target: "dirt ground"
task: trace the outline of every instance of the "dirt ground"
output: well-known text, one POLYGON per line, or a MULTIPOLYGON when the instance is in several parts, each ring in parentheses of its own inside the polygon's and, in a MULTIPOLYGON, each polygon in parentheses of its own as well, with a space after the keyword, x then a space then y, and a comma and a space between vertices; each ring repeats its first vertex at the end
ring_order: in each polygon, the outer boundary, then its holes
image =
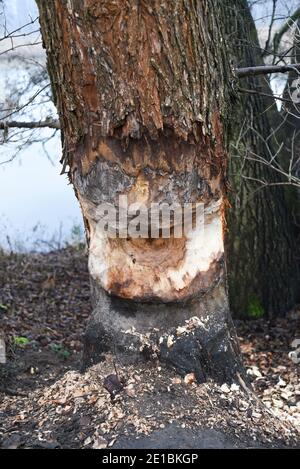
POLYGON ((71 248, 59 252, 31 255, 0 255, 0 316, 1 332, 7 345, 7 365, 0 364, 0 448, 88 448, 163 447, 167 448, 230 447, 263 447, 300 446, 300 365, 292 362, 289 356, 292 341, 300 337, 300 308, 290 312, 285 319, 236 322, 247 372, 252 382, 254 393, 241 382, 220 386, 211 382, 200 385, 194 383, 192 377, 181 378, 154 361, 146 365, 122 367, 115 358, 108 356, 106 361, 91 368, 85 373, 80 373, 81 338, 91 307, 89 299, 89 285, 85 252, 71 248))

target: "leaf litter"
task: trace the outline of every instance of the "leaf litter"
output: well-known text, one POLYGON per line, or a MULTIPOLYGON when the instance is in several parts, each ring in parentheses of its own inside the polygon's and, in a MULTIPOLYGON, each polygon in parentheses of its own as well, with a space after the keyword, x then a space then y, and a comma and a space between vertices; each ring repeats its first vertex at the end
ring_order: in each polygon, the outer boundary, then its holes
MULTIPOLYGON (((159 429, 166 429, 175 423, 182 429, 197 431, 204 427, 229 434, 242 445, 271 447, 299 445, 300 409, 299 365, 292 362, 289 355, 291 345, 300 322, 300 310, 295 309, 283 319, 251 321, 236 321, 245 363, 254 392, 238 379, 236 383, 219 386, 212 382, 198 385, 192 374, 182 378, 166 368, 154 358, 149 364, 122 366, 115 357, 108 354, 105 361, 90 368, 84 373, 80 373, 81 341, 86 322, 91 310, 89 295, 90 291, 85 251, 70 248, 46 254, 20 255, 0 255, 0 304, 6 306, 0 308, 1 334, 5 339, 8 363, 0 365, 0 448, 92 448, 101 449, 114 446, 121 436, 138 439, 159 429), (16 341, 18 337, 26 340, 16 341)), ((186 334, 185 329, 177 329, 177 335, 186 334)))

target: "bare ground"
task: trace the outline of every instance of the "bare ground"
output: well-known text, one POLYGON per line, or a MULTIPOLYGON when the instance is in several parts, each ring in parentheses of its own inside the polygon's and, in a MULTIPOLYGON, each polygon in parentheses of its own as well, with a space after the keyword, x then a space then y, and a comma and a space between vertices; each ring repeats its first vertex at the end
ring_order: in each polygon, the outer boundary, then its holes
POLYGON ((289 359, 292 341, 300 335, 300 314, 297 308, 284 319, 236 322, 246 367, 253 383, 254 393, 239 382, 230 387, 209 383, 197 385, 190 376, 183 380, 157 362, 123 368, 111 355, 104 363, 95 366, 84 373, 80 373, 81 338, 91 307, 89 300, 89 286, 85 252, 71 248, 57 252, 33 255, 0 255, 0 313, 1 329, 7 345, 8 364, 0 366, 0 448, 34 448, 179 447, 189 448, 206 447, 265 447, 300 446, 300 367, 289 359), (109 391, 117 391, 113 400, 109 391), (118 378, 106 378, 117 373, 118 378))

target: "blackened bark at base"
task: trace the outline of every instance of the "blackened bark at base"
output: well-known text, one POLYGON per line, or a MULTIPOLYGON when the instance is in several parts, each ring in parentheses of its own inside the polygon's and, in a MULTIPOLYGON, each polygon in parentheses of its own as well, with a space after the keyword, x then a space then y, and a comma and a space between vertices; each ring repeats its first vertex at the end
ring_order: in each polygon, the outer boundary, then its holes
POLYGON ((158 359, 168 367, 175 370, 181 377, 194 372, 198 382, 206 382, 209 378, 221 383, 235 381, 238 373, 246 380, 240 356, 239 346, 229 311, 225 286, 222 280, 213 287, 210 292, 186 302, 170 303, 145 303, 117 298, 109 295, 92 280, 92 295, 95 301, 94 310, 88 324, 84 339, 83 368, 85 369, 103 360, 108 352, 115 354, 117 362, 124 364, 131 364, 154 359, 158 359))

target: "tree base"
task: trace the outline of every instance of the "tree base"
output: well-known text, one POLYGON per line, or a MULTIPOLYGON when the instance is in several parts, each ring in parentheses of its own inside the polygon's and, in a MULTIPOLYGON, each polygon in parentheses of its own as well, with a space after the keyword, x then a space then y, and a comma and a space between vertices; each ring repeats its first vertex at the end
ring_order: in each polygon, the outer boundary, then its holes
POLYGON ((109 295, 95 283, 92 284, 93 296, 95 301, 94 310, 88 324, 84 339, 83 368, 85 369, 103 360, 107 352, 112 352, 117 356, 118 362, 124 365, 157 358, 182 376, 194 373, 197 382, 204 382, 211 378, 220 383, 231 382, 235 379, 238 373, 245 378, 237 339, 229 311, 225 286, 222 280, 204 295, 200 295, 186 302, 165 304, 159 303, 143 303, 117 298, 109 295))

